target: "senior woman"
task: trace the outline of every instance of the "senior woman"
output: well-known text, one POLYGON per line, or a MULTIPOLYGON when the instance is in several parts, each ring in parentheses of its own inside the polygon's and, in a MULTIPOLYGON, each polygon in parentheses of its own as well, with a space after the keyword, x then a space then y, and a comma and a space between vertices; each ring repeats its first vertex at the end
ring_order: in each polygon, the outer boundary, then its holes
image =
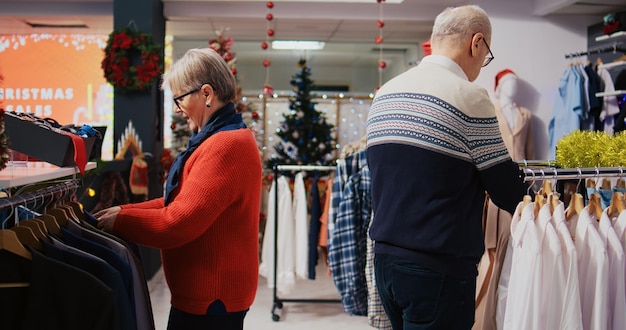
POLYGON ((255 297, 258 281, 258 236, 262 170, 255 139, 236 112, 233 101, 236 96, 235 79, 224 60, 215 51, 208 49, 191 49, 175 63, 164 77, 163 85, 169 87, 175 95, 173 99, 178 112, 187 118, 194 130, 188 146, 175 160, 167 180, 164 197, 137 204, 127 204, 106 209, 94 214, 98 221, 98 227, 135 243, 160 249, 164 273, 171 292, 171 307, 167 329, 243 329, 243 320, 255 297))

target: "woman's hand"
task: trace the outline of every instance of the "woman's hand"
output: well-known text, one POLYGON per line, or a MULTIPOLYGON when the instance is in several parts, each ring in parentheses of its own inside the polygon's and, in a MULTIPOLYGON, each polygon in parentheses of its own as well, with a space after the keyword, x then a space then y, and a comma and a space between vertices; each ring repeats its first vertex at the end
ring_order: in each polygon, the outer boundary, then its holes
POLYGON ((94 215, 97 221, 97 225, 99 229, 112 233, 115 221, 118 215, 122 208, 118 206, 114 206, 97 212, 94 215))

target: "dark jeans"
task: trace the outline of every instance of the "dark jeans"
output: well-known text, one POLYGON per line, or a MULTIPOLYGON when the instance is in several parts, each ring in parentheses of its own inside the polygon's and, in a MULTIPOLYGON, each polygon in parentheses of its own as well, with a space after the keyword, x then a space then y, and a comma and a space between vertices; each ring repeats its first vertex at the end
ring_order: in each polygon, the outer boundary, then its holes
POLYGON ((238 312, 227 313, 222 301, 217 300, 209 306, 205 315, 195 315, 186 313, 175 308, 171 307, 168 323, 167 330, 193 330, 197 329, 208 330, 243 330, 243 323, 247 310, 238 312))
POLYGON ((474 321, 475 305, 475 294, 476 278, 458 279, 425 268, 411 261, 396 257, 377 254, 375 258, 375 276, 377 288, 383 305, 394 330, 452 329, 471 329, 474 321))

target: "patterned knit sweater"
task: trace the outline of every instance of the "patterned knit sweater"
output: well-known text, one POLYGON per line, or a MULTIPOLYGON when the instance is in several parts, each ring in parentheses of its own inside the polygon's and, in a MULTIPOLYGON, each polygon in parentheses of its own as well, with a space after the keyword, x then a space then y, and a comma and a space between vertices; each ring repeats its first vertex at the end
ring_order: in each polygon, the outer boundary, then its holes
POLYGON ((369 236, 375 241, 375 252, 406 258, 431 269, 457 277, 477 276, 476 266, 484 250, 481 220, 486 190, 496 205, 512 213, 526 191, 516 164, 512 162, 501 137, 493 105, 484 89, 470 82, 465 74, 456 63, 442 56, 431 55, 425 58, 418 66, 392 79, 378 91, 369 113, 367 155, 372 181, 372 199, 374 215, 369 236))
POLYGON ((114 231, 127 240, 143 245, 161 249, 163 268, 172 296, 171 300, 173 307, 191 314, 203 315, 211 303, 219 298, 230 312, 249 309, 255 297, 258 279, 258 240, 261 185, 261 164, 255 139, 248 129, 240 129, 216 133, 203 142, 188 159, 181 174, 180 184, 170 204, 166 208, 162 198, 141 203, 124 205, 114 224, 114 231))

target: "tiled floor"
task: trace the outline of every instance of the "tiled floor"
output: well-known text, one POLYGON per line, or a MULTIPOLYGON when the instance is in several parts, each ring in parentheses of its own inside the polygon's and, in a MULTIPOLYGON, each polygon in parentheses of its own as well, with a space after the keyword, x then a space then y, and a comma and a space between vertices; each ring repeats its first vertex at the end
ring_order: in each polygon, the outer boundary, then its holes
MULTIPOLYGON (((305 330, 330 330, 339 329, 343 330, 374 329, 368 325, 366 316, 351 316, 344 312, 340 303, 284 303, 278 323, 272 320, 271 310, 273 305, 273 290, 267 287, 267 282, 264 277, 259 277, 259 286, 256 298, 254 303, 245 319, 244 330, 290 329, 305 330)), ((323 271, 316 280, 298 280, 295 290, 287 296, 277 295, 282 299, 339 299, 338 295, 331 278, 323 271)), ((167 320, 170 307, 170 295, 161 270, 149 281, 149 286, 154 315, 157 330, 166 330, 167 320)))

